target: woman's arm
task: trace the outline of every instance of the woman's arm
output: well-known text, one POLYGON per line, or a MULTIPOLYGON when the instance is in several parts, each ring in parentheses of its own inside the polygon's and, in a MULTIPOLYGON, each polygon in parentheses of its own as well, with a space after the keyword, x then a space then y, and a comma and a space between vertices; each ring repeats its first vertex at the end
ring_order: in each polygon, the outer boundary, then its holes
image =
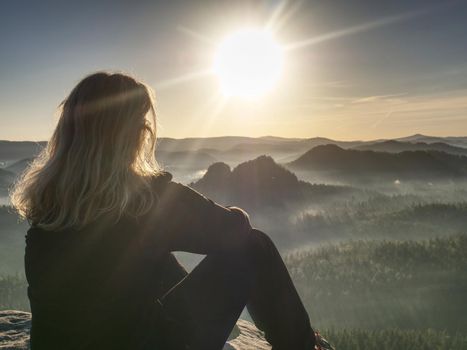
POLYGON ((225 252, 236 248, 244 243, 248 236, 251 226, 248 214, 243 210, 237 207, 223 207, 190 187, 168 180, 161 188, 156 210, 162 232, 160 238, 164 240, 170 251, 183 251, 202 254, 225 252))

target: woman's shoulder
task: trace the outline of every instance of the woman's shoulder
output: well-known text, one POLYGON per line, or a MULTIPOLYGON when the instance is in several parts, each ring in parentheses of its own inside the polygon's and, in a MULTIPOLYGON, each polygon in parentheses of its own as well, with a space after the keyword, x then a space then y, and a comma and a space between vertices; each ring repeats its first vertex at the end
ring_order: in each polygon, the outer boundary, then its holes
POLYGON ((180 196, 187 191, 188 187, 178 182, 173 180, 173 175, 169 172, 164 170, 153 176, 152 182, 152 186, 154 191, 157 195, 159 200, 164 199, 165 201, 169 200, 180 199, 180 196))
POLYGON ((171 182, 173 177, 171 173, 167 171, 163 170, 162 170, 157 173, 158 174, 153 175, 152 179, 152 183, 156 186, 162 186, 167 184, 171 182))
POLYGON ((205 199, 204 195, 201 194, 191 187, 182 183, 173 180, 173 175, 169 172, 164 170, 158 174, 154 175, 153 182, 154 189, 158 196, 159 200, 168 201, 182 201, 186 203, 201 198, 205 199))

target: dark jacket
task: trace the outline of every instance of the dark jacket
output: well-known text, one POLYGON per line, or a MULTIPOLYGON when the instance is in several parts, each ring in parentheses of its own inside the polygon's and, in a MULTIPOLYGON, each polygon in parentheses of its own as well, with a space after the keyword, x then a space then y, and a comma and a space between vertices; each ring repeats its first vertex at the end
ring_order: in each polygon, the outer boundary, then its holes
POLYGON ((172 174, 165 172, 154 178, 153 189, 158 198, 153 208, 146 215, 136 218, 125 215, 116 223, 102 218, 80 230, 46 231, 34 226, 29 229, 26 236, 25 267, 32 315, 31 350, 76 349, 137 349, 149 332, 157 331, 157 321, 160 315, 156 300, 166 288, 160 277, 165 270, 170 268, 167 264, 177 263, 175 259, 167 259, 171 251, 183 251, 202 254, 221 253, 241 244, 251 228, 247 214, 238 208, 221 206, 187 186, 172 181, 172 174))

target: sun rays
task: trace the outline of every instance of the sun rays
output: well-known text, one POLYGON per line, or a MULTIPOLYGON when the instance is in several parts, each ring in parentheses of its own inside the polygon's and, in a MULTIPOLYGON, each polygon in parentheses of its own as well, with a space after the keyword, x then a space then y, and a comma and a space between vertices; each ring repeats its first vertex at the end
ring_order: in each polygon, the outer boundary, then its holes
POLYGON ((202 79, 217 80, 218 90, 213 83, 212 98, 208 98, 201 111, 193 111, 197 115, 201 113, 206 116, 205 128, 209 129, 222 113, 226 105, 233 100, 237 103, 242 103, 242 100, 260 100, 266 98, 270 92, 280 85, 280 77, 287 74, 287 56, 298 50, 307 50, 318 44, 348 36, 370 31, 379 28, 410 20, 433 11, 433 7, 420 10, 407 12, 385 17, 371 21, 286 43, 280 43, 275 39, 299 11, 302 1, 288 1, 282 0, 274 7, 264 23, 255 27, 240 27, 235 31, 226 34, 222 40, 211 38, 193 29, 181 25, 177 27, 178 31, 199 43, 201 47, 207 51, 210 58, 205 59, 205 67, 180 76, 156 83, 156 90, 166 90, 178 85, 202 79))
POLYGON ((386 17, 376 20, 357 25, 327 33, 313 37, 304 39, 296 42, 285 45, 284 50, 293 50, 300 49, 331 40, 368 31, 377 28, 393 24, 411 19, 429 12, 431 10, 424 9, 422 10, 414 11, 386 17))

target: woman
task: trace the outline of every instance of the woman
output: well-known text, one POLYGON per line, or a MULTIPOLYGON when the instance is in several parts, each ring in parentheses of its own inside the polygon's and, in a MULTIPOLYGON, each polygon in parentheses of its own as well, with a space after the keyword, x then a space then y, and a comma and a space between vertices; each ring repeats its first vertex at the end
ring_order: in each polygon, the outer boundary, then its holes
POLYGON ((240 314, 246 305, 256 325, 265 332, 265 336, 275 349, 311 350, 315 348, 315 336, 306 313, 278 251, 269 237, 259 230, 251 227, 247 213, 238 207, 223 207, 190 188, 171 180, 172 175, 159 169, 155 159, 156 123, 152 94, 147 86, 127 75, 100 72, 83 78, 61 105, 61 114, 54 132, 45 149, 29 167, 17 183, 12 194, 12 201, 18 212, 31 223, 26 236, 25 267, 32 315, 31 350, 79 349, 221 349, 240 314), (176 259, 172 251, 182 251, 208 255, 189 275, 176 259))

